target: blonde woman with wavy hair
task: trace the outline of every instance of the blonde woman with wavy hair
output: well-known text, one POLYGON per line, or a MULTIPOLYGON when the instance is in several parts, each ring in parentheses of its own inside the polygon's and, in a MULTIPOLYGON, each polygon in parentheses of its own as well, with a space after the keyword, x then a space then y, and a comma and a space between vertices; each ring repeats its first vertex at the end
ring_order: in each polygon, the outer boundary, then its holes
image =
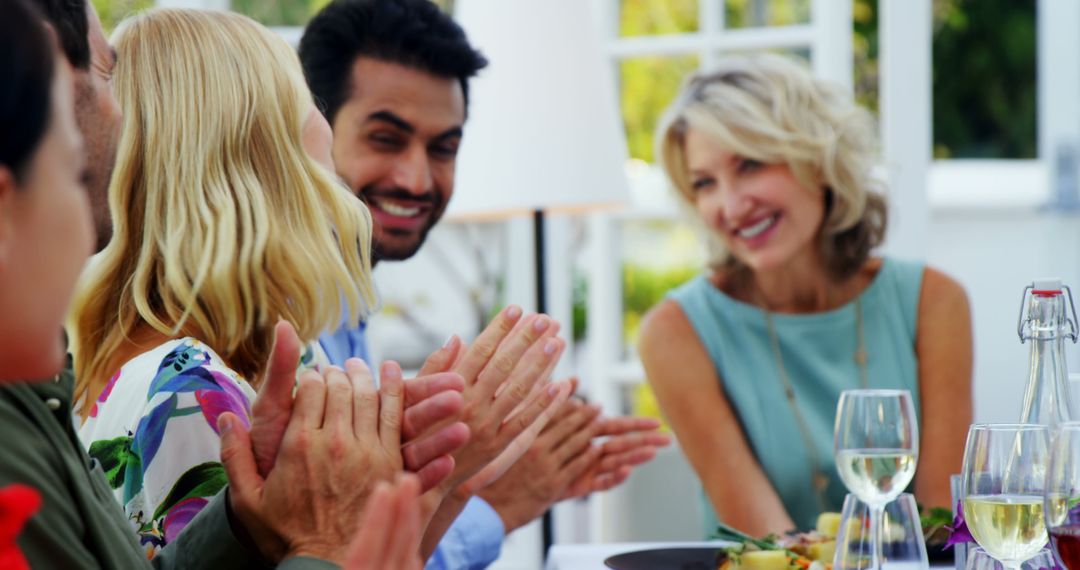
POLYGON ((330 132, 307 90, 296 54, 284 41, 247 17, 229 13, 154 9, 125 23, 116 36, 117 61, 114 86, 124 117, 117 164, 108 195, 115 235, 80 282, 72 324, 82 440, 107 471, 112 485, 150 556, 174 537, 226 482, 220 463, 217 415, 229 410, 244 419, 271 349, 275 322, 286 318, 306 342, 341 322, 343 301, 349 319, 358 320, 374 303, 369 256, 371 224, 366 207, 305 151, 304 139, 329 145, 330 132))
POLYGON ((913 485, 920 502, 936 507, 950 505, 949 475, 960 471, 964 433, 971 420, 971 318, 964 289, 944 274, 919 262, 876 256, 872 251, 883 242, 887 209, 872 172, 878 151, 870 116, 839 89, 816 78, 801 64, 776 54, 726 58, 715 70, 690 76, 657 131, 657 153, 677 195, 705 231, 712 255, 708 271, 673 291, 644 319, 639 350, 651 385, 705 491, 706 531, 715 528, 716 518, 753 534, 813 528, 819 512, 840 510, 846 491, 833 461, 833 420, 840 391, 864 387, 907 389, 914 395, 921 418, 920 466, 913 485))

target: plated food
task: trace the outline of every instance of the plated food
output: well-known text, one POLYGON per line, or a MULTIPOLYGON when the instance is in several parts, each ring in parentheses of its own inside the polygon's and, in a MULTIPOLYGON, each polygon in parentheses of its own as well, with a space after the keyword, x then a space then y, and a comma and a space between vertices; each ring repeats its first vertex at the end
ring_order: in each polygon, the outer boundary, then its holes
MULTIPOLYGON (((718 553, 716 564, 717 570, 831 570, 836 550, 836 538, 840 532, 841 518, 840 513, 823 513, 818 518, 815 530, 809 532, 791 533, 780 536, 772 535, 762 538, 755 538, 730 527, 720 525, 713 538, 735 542, 734 546, 723 549, 718 553)), ((952 560, 952 552, 944 548, 949 535, 947 527, 952 521, 952 513, 947 509, 934 508, 922 513, 921 524, 930 562, 947 562, 952 560)), ((886 528, 885 534, 887 542, 890 531, 886 528)), ((853 520, 847 524, 860 524, 853 520)))
POLYGON ((717 538, 733 541, 736 545, 722 550, 717 562, 717 570, 831 570, 836 546, 836 538, 841 522, 839 513, 824 513, 819 516, 815 531, 788 534, 781 536, 771 535, 761 539, 756 539, 732 528, 722 525, 717 529, 717 538))

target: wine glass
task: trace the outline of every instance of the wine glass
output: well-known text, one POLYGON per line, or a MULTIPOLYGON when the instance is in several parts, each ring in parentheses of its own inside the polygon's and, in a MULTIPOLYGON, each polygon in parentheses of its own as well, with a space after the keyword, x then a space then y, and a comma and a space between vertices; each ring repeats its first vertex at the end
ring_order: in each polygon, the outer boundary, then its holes
POLYGON ((882 555, 881 521, 886 504, 898 497, 913 479, 917 463, 919 434, 912 397, 907 390, 850 390, 842 392, 838 405, 834 429, 835 439, 834 451, 840 477, 850 492, 869 507, 870 568, 881 568, 882 555))
MULTIPOLYGON (((981 547, 975 547, 969 552, 965 570, 1003 570, 1003 565, 997 560, 992 557, 981 547)), ((1039 551, 1036 555, 1024 562, 1021 566, 1022 570, 1057 570, 1058 566, 1052 551, 1048 549, 1044 549, 1039 551)))
POLYGON ((1028 424, 973 424, 969 430, 963 464, 963 510, 968 528, 978 544, 1006 568, 1016 570, 1023 562, 1039 553, 1047 543, 1043 504, 1049 448, 1049 434, 1047 426, 1028 424))
MULTIPOLYGON (((882 519, 882 567, 892 570, 926 570, 929 564, 917 503, 912 495, 905 493, 886 505, 882 519)), ((871 542, 873 536, 869 526, 870 507, 852 494, 848 494, 844 501, 840 525, 836 541, 836 549, 833 570, 861 570, 865 568, 867 560, 873 553, 871 542)))
POLYGON ((1045 522, 1053 549, 1064 567, 1070 570, 1080 570, 1080 507, 1077 506, 1080 501, 1080 422, 1066 422, 1059 425, 1054 435, 1051 447, 1045 486, 1045 500, 1044 504, 1045 522))

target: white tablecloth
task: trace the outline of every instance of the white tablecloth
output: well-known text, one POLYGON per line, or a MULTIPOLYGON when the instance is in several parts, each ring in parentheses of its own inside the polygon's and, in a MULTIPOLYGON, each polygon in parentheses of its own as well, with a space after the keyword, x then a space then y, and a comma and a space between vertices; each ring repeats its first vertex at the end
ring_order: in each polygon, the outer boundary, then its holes
POLYGON ((714 546, 718 549, 730 544, 721 541, 711 542, 649 542, 554 545, 550 550, 545 570, 603 570, 607 568, 603 562, 606 558, 622 553, 657 548, 692 547, 714 546))

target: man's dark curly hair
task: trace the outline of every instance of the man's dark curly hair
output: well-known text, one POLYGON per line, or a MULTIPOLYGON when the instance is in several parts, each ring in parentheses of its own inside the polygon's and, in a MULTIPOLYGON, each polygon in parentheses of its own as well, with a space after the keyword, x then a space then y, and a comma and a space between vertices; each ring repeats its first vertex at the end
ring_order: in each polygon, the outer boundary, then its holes
POLYGON ((468 105, 468 80, 487 65, 487 59, 470 45, 462 28, 430 0, 336 0, 325 7, 308 25, 300 42, 299 53, 307 81, 319 106, 330 123, 349 95, 351 88, 351 70, 357 57, 364 56, 421 70, 440 77, 458 79, 468 105))
POLYGON ((55 31, 64 54, 71 66, 84 72, 89 69, 90 51, 88 36, 88 23, 86 11, 86 4, 88 0, 31 0, 44 16, 46 21, 55 31))

